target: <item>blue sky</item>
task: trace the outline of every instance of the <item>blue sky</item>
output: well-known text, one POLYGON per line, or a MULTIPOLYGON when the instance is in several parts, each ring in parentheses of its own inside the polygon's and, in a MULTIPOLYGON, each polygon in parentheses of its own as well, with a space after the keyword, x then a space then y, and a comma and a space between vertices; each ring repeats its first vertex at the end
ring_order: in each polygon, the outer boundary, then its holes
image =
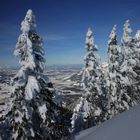
POLYGON ((118 32, 118 37, 119 43, 122 34, 122 30, 125 20, 130 19, 133 31, 133 35, 135 34, 136 30, 140 29, 140 0, 0 0, 0 66, 14 66, 18 65, 18 59, 13 56, 13 53, 17 39, 20 33, 20 24, 24 17, 28 9, 32 9, 36 16, 37 26, 37 31, 39 35, 43 37, 44 41, 44 46, 46 54, 47 65, 62 64, 79 64, 83 63, 83 57, 85 52, 84 45, 85 41, 85 37, 88 27, 92 27, 94 34, 95 41, 99 48, 99 54, 104 62, 106 55, 108 37, 114 24, 117 24, 118 32))

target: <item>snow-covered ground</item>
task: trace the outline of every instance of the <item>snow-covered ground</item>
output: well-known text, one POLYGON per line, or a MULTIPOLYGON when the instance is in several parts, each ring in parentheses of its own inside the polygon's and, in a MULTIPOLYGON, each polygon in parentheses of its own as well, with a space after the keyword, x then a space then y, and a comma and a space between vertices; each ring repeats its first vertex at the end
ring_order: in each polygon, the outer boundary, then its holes
POLYGON ((137 107, 132 108, 128 111, 118 115, 110 120, 104 123, 97 127, 90 128, 86 130, 82 131, 76 136, 76 140, 140 140, 140 105, 136 106, 137 107))

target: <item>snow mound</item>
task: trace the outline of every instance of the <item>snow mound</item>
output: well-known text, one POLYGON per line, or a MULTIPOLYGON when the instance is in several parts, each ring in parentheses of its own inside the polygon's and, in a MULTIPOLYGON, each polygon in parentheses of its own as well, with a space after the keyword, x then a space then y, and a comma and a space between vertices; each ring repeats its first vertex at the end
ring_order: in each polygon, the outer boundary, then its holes
POLYGON ((139 105, 135 107, 126 112, 122 113, 123 114, 118 115, 112 119, 108 121, 107 121, 98 128, 96 130, 95 127, 85 130, 79 133, 79 136, 76 136, 76 140, 140 140, 140 105, 139 105))

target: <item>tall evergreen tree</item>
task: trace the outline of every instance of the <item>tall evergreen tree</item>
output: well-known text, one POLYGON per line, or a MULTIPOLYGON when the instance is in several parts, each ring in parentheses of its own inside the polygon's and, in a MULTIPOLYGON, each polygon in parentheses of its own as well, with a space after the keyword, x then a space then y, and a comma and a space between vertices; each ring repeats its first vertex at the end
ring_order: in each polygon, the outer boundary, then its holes
POLYGON ((118 89, 117 80, 117 74, 119 65, 119 61, 117 60, 119 60, 118 56, 119 56, 118 52, 117 39, 116 28, 116 24, 113 28, 111 33, 109 37, 108 46, 108 55, 109 59, 108 64, 108 72, 109 80, 108 78, 109 86, 108 84, 109 88, 109 101, 108 99, 109 103, 109 111, 110 117, 112 117, 116 114, 118 113, 118 94, 117 87, 118 89))
MULTIPOLYGON (((84 59, 85 63, 84 70, 83 68, 82 84, 83 89, 87 90, 87 92, 91 89, 92 89, 93 86, 91 80, 93 76, 96 77, 97 77, 97 76, 99 73, 99 64, 97 58, 97 54, 95 52, 97 51, 97 47, 95 46, 94 37, 93 39, 93 34, 90 28, 89 28, 86 36, 86 40, 85 44, 86 43, 85 47, 87 52, 84 59)), ((95 80, 95 78, 92 79, 95 80)))
POLYGON ((137 74, 137 79, 135 80, 137 80, 134 86, 135 86, 136 89, 137 87, 137 93, 136 100, 139 101, 140 99, 140 30, 138 30, 136 34, 134 39, 135 41, 135 50, 134 54, 135 52, 134 56, 135 60, 135 64, 133 69, 137 74))
POLYGON ((135 65, 136 65, 135 48, 135 44, 134 40, 131 36, 132 30, 130 27, 130 25, 129 20, 127 20, 124 25, 124 30, 122 40, 121 50, 123 57, 123 63, 122 63, 120 71, 121 71, 121 85, 123 86, 122 89, 121 89, 124 96, 123 97, 124 101, 125 99, 128 105, 127 110, 128 108, 133 106, 136 105, 137 88, 136 86, 135 88, 135 83, 137 80, 137 74, 134 70, 135 65))
POLYGON ((102 93, 102 87, 104 86, 101 86, 102 82, 101 84, 102 74, 101 69, 99 63, 99 58, 96 52, 97 52, 97 48, 94 41, 93 34, 92 30, 90 29, 89 28, 86 37, 86 43, 85 47, 87 52, 86 51, 85 60, 85 67, 84 65, 82 80, 81 85, 84 91, 85 91, 85 95, 88 102, 90 102, 92 106, 91 108, 92 110, 90 115, 89 122, 88 124, 95 125, 99 123, 103 120, 104 108, 105 108, 104 106, 105 104, 104 103, 105 95, 103 91, 102 93))
MULTIPOLYGON (((24 19, 21 24, 21 29, 22 33, 19 37, 16 45, 15 54, 20 57, 20 62, 21 68, 13 79, 14 92, 14 96, 13 105, 10 112, 6 115, 9 122, 10 127, 9 131, 11 132, 11 139, 16 140, 27 140, 31 139, 38 140, 46 140, 63 139, 68 131, 66 127, 63 125, 62 120, 60 113, 59 107, 53 102, 53 97, 54 91, 49 89, 53 87, 49 82, 48 78, 43 74, 45 60, 44 55, 44 51, 42 47, 42 41, 41 37, 37 34, 36 30, 35 17, 33 14, 32 10, 28 10, 26 15, 24 19)), ((64 121, 65 124, 65 120, 64 121)))

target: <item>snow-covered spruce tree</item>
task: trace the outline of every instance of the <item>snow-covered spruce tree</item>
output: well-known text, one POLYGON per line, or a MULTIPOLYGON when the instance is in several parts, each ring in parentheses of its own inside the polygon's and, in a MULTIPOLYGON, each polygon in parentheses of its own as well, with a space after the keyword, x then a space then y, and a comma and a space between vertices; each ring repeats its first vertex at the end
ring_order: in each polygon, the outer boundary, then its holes
POLYGON ((6 116, 9 122, 9 130, 11 135, 10 139, 17 140, 27 140, 31 139, 38 140, 52 140, 63 139, 63 138, 67 131, 61 122, 59 107, 53 102, 53 89, 52 91, 49 89, 53 87, 48 84, 48 78, 42 74, 43 72, 45 60, 44 55, 44 51, 42 47, 42 40, 36 32, 35 16, 33 14, 32 10, 28 10, 26 15, 24 19, 21 24, 21 29, 22 33, 19 37, 16 45, 15 54, 20 57, 20 62, 21 68, 13 79, 14 93, 14 98, 13 105, 10 112, 6 116))
POLYGON ((121 51, 123 55, 125 61, 126 59, 127 61, 132 58, 133 51, 134 45, 133 43, 134 41, 131 34, 132 34, 132 30, 130 26, 130 21, 128 20, 127 19, 124 25, 123 31, 123 35, 121 41, 121 51))
POLYGON ((116 26, 115 24, 114 26, 109 37, 108 46, 108 59, 109 57, 108 64, 108 80, 107 78, 108 83, 107 86, 109 90, 108 91, 108 112, 109 118, 111 118, 115 115, 119 113, 119 102, 122 102, 120 101, 119 100, 119 96, 121 96, 120 91, 120 80, 119 76, 120 78, 119 67, 120 67, 119 64, 120 64, 119 57, 119 53, 117 41, 116 26))
POLYGON ((127 20, 124 25, 124 30, 122 40, 121 50, 123 57, 122 63, 120 67, 121 77, 121 86, 122 86, 121 90, 121 94, 123 94, 123 96, 121 95, 124 101, 125 99, 126 103, 127 101, 126 108, 122 110, 124 110, 128 109, 133 106, 136 105, 137 99, 136 100, 138 92, 137 88, 135 84, 137 81, 137 76, 138 76, 136 72, 134 70, 135 65, 136 67, 136 63, 135 46, 135 42, 133 38, 131 37, 132 29, 131 30, 129 20, 127 20))
POLYGON ((138 30, 136 34, 134 39, 135 41, 135 57, 136 63, 133 69, 137 74, 137 82, 135 84, 135 89, 137 86, 137 97, 136 98, 139 102, 140 100, 140 30, 138 30))
POLYGON ((84 91, 85 91, 85 95, 84 95, 86 99, 92 107, 90 107, 91 109, 90 113, 87 120, 87 124, 86 127, 89 127, 97 124, 103 121, 104 115, 105 106, 104 102, 106 97, 105 92, 103 92, 103 88, 101 80, 102 80, 102 73, 99 64, 99 58, 97 54, 96 55, 97 49, 97 48, 94 41, 93 34, 92 30, 90 29, 89 28, 86 37, 86 43, 85 47, 87 52, 86 51, 85 60, 85 65, 83 69, 83 72, 81 85, 84 91))

